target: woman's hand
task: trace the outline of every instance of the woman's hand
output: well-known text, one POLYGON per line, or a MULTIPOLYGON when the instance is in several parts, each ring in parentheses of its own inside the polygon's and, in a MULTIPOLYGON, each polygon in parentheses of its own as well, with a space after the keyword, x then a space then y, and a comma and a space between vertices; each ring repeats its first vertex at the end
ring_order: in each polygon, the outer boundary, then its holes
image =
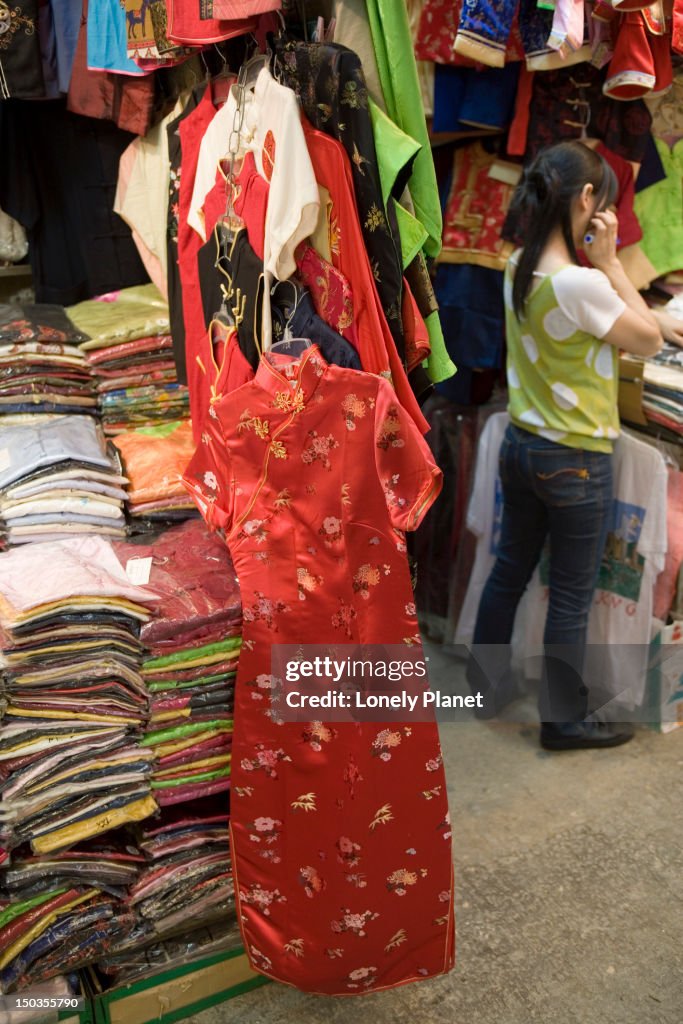
POLYGON ((652 311, 657 321, 663 337, 666 341, 683 348, 683 320, 675 317, 663 310, 653 309, 652 311))
POLYGON ((613 264, 617 260, 616 249, 617 243, 618 221, 616 216, 610 209, 595 214, 590 223, 589 230, 584 239, 584 252, 589 261, 595 268, 603 270, 613 264), (592 241, 586 241, 590 237, 592 241))

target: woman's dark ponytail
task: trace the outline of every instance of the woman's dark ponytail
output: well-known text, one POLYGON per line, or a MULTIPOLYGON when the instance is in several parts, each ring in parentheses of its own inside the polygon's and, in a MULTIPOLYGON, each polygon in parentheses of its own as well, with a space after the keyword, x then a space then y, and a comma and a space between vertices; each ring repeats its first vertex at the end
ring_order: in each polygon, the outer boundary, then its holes
POLYGON ((599 209, 604 208, 616 200, 616 181, 613 171, 599 155, 579 142, 566 142, 542 151, 525 170, 512 199, 506 223, 506 234, 522 247, 516 266, 512 292, 513 309, 518 319, 523 316, 526 300, 531 289, 534 273, 552 232, 559 226, 572 260, 578 262, 572 231, 572 203, 587 183, 592 183, 599 209))

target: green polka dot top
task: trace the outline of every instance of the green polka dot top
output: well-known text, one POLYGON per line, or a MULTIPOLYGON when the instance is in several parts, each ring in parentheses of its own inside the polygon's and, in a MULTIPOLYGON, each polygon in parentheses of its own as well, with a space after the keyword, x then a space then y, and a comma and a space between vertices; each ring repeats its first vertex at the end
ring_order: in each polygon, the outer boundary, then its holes
POLYGON ((522 429, 563 445, 595 451, 610 452, 619 433, 618 400, 618 353, 616 347, 602 340, 625 310, 625 304, 602 271, 569 265, 547 275, 536 274, 522 319, 518 320, 512 308, 512 283, 517 262, 516 252, 507 263, 504 280, 507 344, 508 409, 512 422, 522 429))

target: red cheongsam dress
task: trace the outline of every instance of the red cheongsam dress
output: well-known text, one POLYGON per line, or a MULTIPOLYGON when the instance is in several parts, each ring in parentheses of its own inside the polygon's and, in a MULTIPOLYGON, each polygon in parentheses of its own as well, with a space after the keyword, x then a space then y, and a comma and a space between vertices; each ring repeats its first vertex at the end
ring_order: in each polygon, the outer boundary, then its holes
POLYGON ((282 722, 271 706, 271 644, 420 644, 406 555, 404 530, 415 529, 440 490, 441 475, 414 421, 399 404, 389 383, 379 376, 326 364, 315 345, 296 360, 272 352, 262 359, 254 379, 215 404, 184 480, 209 525, 223 530, 239 577, 245 634, 236 685, 231 787, 231 843, 239 921, 250 963, 259 972, 312 993, 347 995, 378 991, 446 973, 455 962, 451 838, 445 777, 435 722, 282 722))

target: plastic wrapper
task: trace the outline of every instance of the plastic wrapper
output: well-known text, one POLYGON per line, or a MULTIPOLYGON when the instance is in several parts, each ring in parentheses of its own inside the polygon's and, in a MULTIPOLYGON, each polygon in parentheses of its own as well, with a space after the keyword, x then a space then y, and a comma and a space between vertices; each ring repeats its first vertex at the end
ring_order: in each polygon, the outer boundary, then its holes
POLYGON ((119 434, 112 439, 121 454, 129 481, 129 502, 133 505, 187 494, 180 479, 194 453, 195 447, 190 423, 167 423, 155 428, 144 428, 119 434))
POLYGON ((241 945, 241 937, 235 915, 221 909, 217 924, 196 929, 186 935, 155 942, 139 950, 124 952, 107 957, 99 962, 98 968, 116 984, 123 984, 142 979, 213 954, 234 949, 241 945))
POLYGON ((12 305, 2 304, 0 308, 0 344, 7 342, 25 342, 32 341, 77 344, 87 341, 88 335, 77 327, 67 314, 62 306, 50 304, 34 304, 12 305))
POLYGON ((113 546, 123 566, 131 559, 153 558, 148 585, 161 597, 154 603, 155 616, 142 630, 142 639, 148 646, 166 640, 180 645, 185 637, 194 636, 196 630, 205 629, 203 644, 209 643, 226 635, 215 636, 226 625, 237 626, 241 623, 241 603, 234 568, 225 544, 209 531, 202 520, 191 520, 166 531, 149 544, 118 543, 113 546))
POLYGON ((68 308, 69 316, 78 329, 89 338, 80 347, 85 351, 100 349, 139 339, 168 334, 170 325, 167 304, 153 284, 128 288, 96 300, 85 301, 68 308))

